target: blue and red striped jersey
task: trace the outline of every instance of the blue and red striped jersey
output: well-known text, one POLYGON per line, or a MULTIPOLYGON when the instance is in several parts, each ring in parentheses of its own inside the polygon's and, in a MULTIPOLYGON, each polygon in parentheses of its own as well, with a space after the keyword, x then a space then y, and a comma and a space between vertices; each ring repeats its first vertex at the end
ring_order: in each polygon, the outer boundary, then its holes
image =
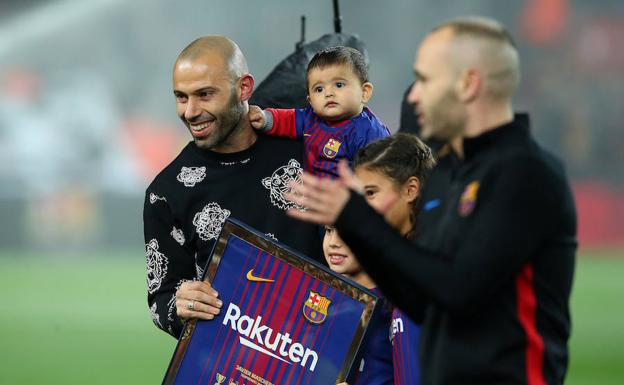
POLYGON ((415 323, 400 310, 396 307, 392 313, 392 318, 390 332, 390 340, 392 344, 392 352, 394 372, 394 385, 418 385, 420 382, 419 348, 420 332, 420 326, 415 323))
POLYGON ((288 263, 273 257, 267 252, 231 234, 227 247, 220 260, 218 270, 213 280, 213 287, 219 291, 219 296, 224 305, 220 314, 210 321, 199 321, 177 372, 175 384, 222 384, 239 384, 278 385, 282 384, 327 385, 327 378, 335 379, 340 371, 356 332, 364 304, 288 263))
POLYGON ((322 119, 309 107, 302 109, 266 109, 273 115, 273 127, 266 133, 269 135, 303 139, 305 151, 304 162, 304 169, 309 172, 320 177, 328 176, 334 178, 338 176, 337 166, 340 159, 347 159, 350 166, 359 149, 376 140, 389 136, 390 131, 373 113, 369 108, 365 107, 361 113, 350 119, 337 122, 328 122, 322 119))

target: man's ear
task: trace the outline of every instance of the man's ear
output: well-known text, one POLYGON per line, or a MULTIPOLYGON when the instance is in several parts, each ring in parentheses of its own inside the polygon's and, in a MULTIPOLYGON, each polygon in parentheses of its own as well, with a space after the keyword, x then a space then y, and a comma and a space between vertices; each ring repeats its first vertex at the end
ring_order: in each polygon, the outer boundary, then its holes
POLYGON ((475 68, 468 68, 462 72, 458 80, 457 90, 457 94, 461 102, 470 102, 477 98, 481 91, 482 83, 482 75, 480 71, 475 68))
POLYGON ((402 189, 408 203, 412 203, 420 196, 421 186, 420 182, 418 178, 414 176, 412 176, 405 182, 402 189))
POLYGON ((239 84, 238 89, 240 96, 241 101, 245 101, 249 100, 252 94, 254 87, 254 77, 250 74, 245 74, 238 80, 239 84))
POLYGON ((365 82, 362 86, 362 103, 369 103, 367 102, 371 99, 373 92, 373 87, 372 83, 369 82, 365 82))

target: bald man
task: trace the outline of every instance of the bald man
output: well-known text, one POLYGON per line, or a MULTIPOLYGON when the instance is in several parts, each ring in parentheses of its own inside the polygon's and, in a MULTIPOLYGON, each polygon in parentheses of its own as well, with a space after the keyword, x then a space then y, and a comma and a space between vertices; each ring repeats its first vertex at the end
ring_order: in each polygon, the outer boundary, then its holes
POLYGON ((201 280, 208 256, 225 220, 231 216, 312 257, 320 257, 320 240, 317 227, 293 220, 285 214, 285 210, 300 207, 285 199, 286 183, 300 176, 303 150, 302 144, 284 139, 258 136, 248 123, 248 101, 254 88, 254 79, 249 73, 244 55, 234 42, 222 36, 207 36, 195 40, 179 54, 173 69, 173 90, 178 115, 191 134, 192 139, 181 152, 154 180, 146 190, 143 216, 147 263, 148 302, 154 323, 175 337, 179 337, 185 319, 211 319, 220 312, 221 302, 216 291, 201 280))
POLYGON ((416 245, 410 243, 383 221, 383 217, 370 208, 359 192, 358 181, 343 167, 341 181, 319 180, 304 173, 303 186, 295 188, 294 202, 308 206, 306 213, 291 212, 292 216, 316 223, 333 224, 381 290, 413 319, 424 317, 420 350, 422 384, 562 384, 566 374, 568 358, 567 342, 570 334, 569 299, 573 277, 576 248, 576 215, 570 189, 561 164, 535 142, 529 133, 529 120, 526 114, 514 114, 511 99, 519 81, 518 53, 508 32, 498 23, 490 19, 463 18, 438 26, 422 42, 414 64, 416 80, 409 97, 415 108, 423 135, 449 143, 451 158, 442 157, 423 189, 416 245))

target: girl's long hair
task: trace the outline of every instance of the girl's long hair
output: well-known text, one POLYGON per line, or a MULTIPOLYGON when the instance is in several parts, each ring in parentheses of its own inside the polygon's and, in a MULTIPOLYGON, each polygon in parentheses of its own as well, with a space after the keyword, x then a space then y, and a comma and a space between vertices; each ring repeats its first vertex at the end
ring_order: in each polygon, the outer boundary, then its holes
MULTIPOLYGON (((429 174, 436 162, 430 148, 415 135, 406 133, 399 133, 371 143, 359 150, 354 162, 354 169, 361 167, 384 174, 392 180, 397 188, 402 186, 411 177, 415 177, 419 180, 421 191, 429 174)), ((412 227, 406 236, 410 239, 414 239, 419 208, 420 195, 412 204, 410 215, 412 227)))

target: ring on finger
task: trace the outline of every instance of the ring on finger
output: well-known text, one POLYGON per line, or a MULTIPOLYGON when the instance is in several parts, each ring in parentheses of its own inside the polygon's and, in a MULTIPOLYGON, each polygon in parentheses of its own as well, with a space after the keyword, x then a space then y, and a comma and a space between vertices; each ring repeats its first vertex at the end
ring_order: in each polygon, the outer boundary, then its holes
POLYGON ((189 310, 193 311, 194 309, 194 300, 188 300, 187 305, 186 303, 186 308, 189 310))

